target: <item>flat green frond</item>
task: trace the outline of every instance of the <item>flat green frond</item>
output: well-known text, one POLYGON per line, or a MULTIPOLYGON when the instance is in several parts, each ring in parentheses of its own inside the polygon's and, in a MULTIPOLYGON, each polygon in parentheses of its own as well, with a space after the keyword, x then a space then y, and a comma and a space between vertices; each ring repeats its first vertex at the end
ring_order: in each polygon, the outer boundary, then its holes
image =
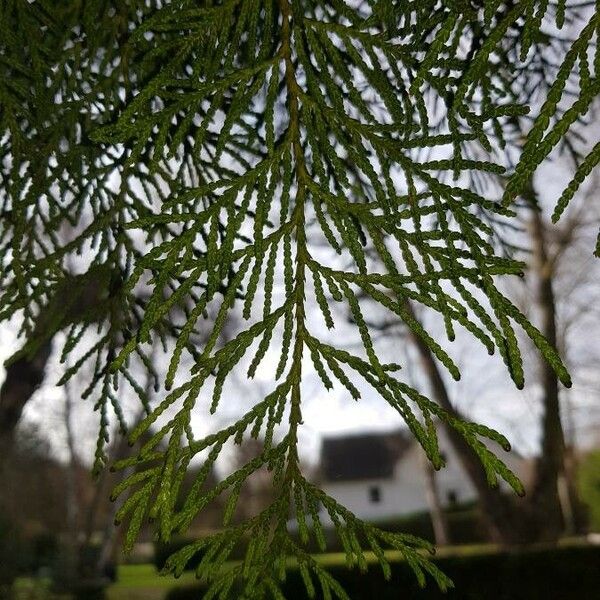
POLYGON ((210 586, 205 598, 281 598, 288 561, 294 561, 309 597, 349 598, 337 581, 306 552, 311 539, 326 549, 325 514, 339 538, 350 568, 366 569, 365 547, 370 548, 389 579, 385 549, 400 550, 422 586, 430 576, 444 590, 452 584, 428 559, 429 543, 363 522, 302 476, 299 446, 307 373, 315 372, 326 391, 337 387, 357 402, 367 387, 401 417, 435 468, 444 468, 436 431, 438 421, 453 428, 480 458, 490 485, 503 479, 519 494, 522 484, 487 446, 490 440, 508 450, 507 439, 484 426, 454 418, 408 383, 398 359, 385 357, 373 323, 382 315, 427 350, 456 381, 461 377, 453 346, 435 335, 435 319, 451 343, 461 330, 503 360, 517 387, 523 387, 525 371, 516 326, 528 336, 566 386, 570 376, 555 350, 500 289, 503 279, 523 274, 524 264, 504 249, 497 232, 521 210, 514 202, 554 150, 577 147, 575 173, 558 201, 553 219, 558 219, 600 160, 599 144, 580 145, 585 117, 595 113, 600 86, 599 7, 577 7, 564 2, 492 0, 479 7, 464 1, 224 0, 216 2, 147 0, 66 2, 3 0, 0 13, 0 321, 18 320, 23 347, 11 360, 32 356, 59 332, 65 332, 62 385, 79 372, 91 373, 81 396, 92 399, 100 420, 95 469, 104 467, 110 422, 116 421, 138 453, 114 466, 129 472, 113 493, 124 498, 116 520, 128 520, 125 547, 131 549, 143 523, 150 518, 163 541, 189 528, 197 514, 216 501, 224 507, 223 530, 182 549, 167 561, 166 570, 178 576, 196 553, 203 553, 198 574, 210 586), (209 476, 222 451, 248 437, 264 440, 262 452, 216 484, 209 476), (273 502, 241 522, 235 517, 242 487, 258 471, 272 478, 273 502), (224 426, 223 407, 234 393, 265 385, 263 398, 244 394, 243 413, 224 426), (196 440, 195 416, 203 410, 218 416, 216 430, 196 440), (141 406, 139 421, 130 426, 121 401, 126 392, 141 406), (586 15, 571 44, 553 33, 576 21, 571 15, 586 15), (195 460, 204 461, 187 488, 182 482, 195 460), (250 539, 244 560, 232 566, 231 556, 250 539), (298 526, 299 541, 287 531, 291 512, 298 526), (346 336, 359 341, 358 348, 345 346, 346 336), (140 372, 148 373, 148 386, 140 385, 140 372))

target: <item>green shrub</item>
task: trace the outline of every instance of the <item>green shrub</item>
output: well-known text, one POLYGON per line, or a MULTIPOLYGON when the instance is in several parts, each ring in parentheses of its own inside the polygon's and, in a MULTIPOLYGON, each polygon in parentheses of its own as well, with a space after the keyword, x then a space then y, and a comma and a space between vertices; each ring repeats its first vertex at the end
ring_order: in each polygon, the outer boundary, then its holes
MULTIPOLYGON (((0 514, 0 586, 9 586, 18 575, 25 572, 29 558, 22 535, 17 526, 5 519, 0 514)), ((2 595, 0 591, 0 599, 2 595)))
POLYGON ((73 600, 104 600, 106 597, 106 585, 102 582, 85 582, 77 585, 72 591, 72 596, 73 600))
POLYGON ((37 534, 31 541, 32 550, 31 555, 32 563, 29 570, 34 573, 41 569, 46 569, 53 570, 60 554, 61 550, 56 534, 48 532, 37 534))
MULTIPOLYGON (((486 541, 485 532, 477 509, 473 504, 454 507, 446 511, 446 516, 450 539, 453 544, 465 544, 482 543, 486 541)), ((425 511, 408 515, 404 517, 379 523, 384 529, 395 532, 410 534, 435 542, 433 527, 429 512, 425 511)))
MULTIPOLYGON (((194 541, 195 540, 184 538, 175 538, 168 543, 162 542, 155 542, 154 547, 154 564, 158 571, 163 569, 168 558, 173 554, 194 541)), ((186 570, 195 570, 199 564, 202 558, 202 552, 197 552, 192 558, 187 565, 186 570)))
POLYGON ((587 455, 580 465, 578 472, 578 480, 580 493, 582 501, 587 505, 589 512, 589 521, 590 529, 600 532, 600 449, 587 455))
POLYGON ((188 586, 184 586, 171 589, 165 598, 165 600, 197 600, 201 599, 204 593, 205 588, 200 585, 190 585, 188 586))

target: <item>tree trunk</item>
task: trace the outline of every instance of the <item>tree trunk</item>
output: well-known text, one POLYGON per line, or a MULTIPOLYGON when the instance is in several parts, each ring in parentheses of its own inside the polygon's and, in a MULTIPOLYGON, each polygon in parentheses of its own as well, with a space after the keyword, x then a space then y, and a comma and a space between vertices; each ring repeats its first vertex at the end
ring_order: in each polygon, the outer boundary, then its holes
POLYGON ((447 520, 440 499, 439 492, 435 476, 435 470, 423 452, 422 455, 423 469, 424 471, 426 495, 429 511, 434 533, 435 542, 437 546, 444 546, 450 544, 450 537, 447 520))
MULTIPOLYGON (((123 501, 121 498, 114 502, 109 502, 110 491, 131 473, 131 469, 126 469, 113 474, 105 467, 97 478, 93 498, 85 510, 85 523, 82 543, 82 547, 92 547, 95 534, 100 533, 100 540, 94 562, 79 565, 80 576, 93 580, 102 580, 110 576, 116 554, 116 550, 123 534, 123 526, 115 526, 114 522, 116 514, 123 501)), ((108 454, 108 460, 111 464, 126 457, 130 449, 127 437, 115 431, 114 440, 108 454)), ((135 421, 136 424, 145 413, 141 411, 135 421)))
MULTIPOLYGON (((444 428, 449 439, 478 494, 482 511, 482 518, 491 540, 500 544, 511 544, 519 541, 519 529, 514 522, 514 511, 509 499, 496 489, 490 487, 483 467, 476 453, 456 430, 443 422, 444 428)), ((434 356, 425 342, 410 329, 408 334, 418 352, 423 371, 429 382, 432 396, 445 411, 457 418, 463 418, 452 404, 444 381, 434 356)), ((405 307, 412 317, 416 319, 414 311, 410 302, 406 300, 405 307)))
MULTIPOLYGON (((115 526, 115 520, 116 514, 124 502, 124 498, 120 497, 109 505, 105 518, 101 526, 102 535, 98 557, 95 567, 96 576, 101 577, 106 575, 110 567, 116 560, 117 551, 123 539, 124 531, 123 525, 115 526)), ((102 501, 107 498, 109 494, 107 488, 109 484, 114 488, 133 472, 133 468, 129 467, 107 477, 107 469, 102 470, 102 478, 98 483, 95 496, 88 516, 87 543, 90 543, 96 523, 96 517, 102 501)), ((111 464, 126 457, 129 452, 129 443, 126 435, 118 435, 117 440, 112 446, 109 459, 111 464)), ((153 389, 153 378, 151 373, 147 373, 144 389, 147 398, 151 396, 153 389)), ((141 408, 133 420, 134 425, 138 423, 145 417, 145 409, 141 408)), ((149 359, 153 364, 156 359, 157 347, 154 343, 149 359)))
POLYGON ((51 355, 54 335, 68 325, 77 322, 94 322, 106 316, 109 301, 110 269, 109 265, 95 265, 82 275, 67 275, 56 288, 54 295, 39 316, 34 332, 22 348, 7 362, 5 381, 0 389, 0 451, 4 457, 11 448, 15 429, 19 422, 25 406, 44 379, 46 365, 51 355))
MULTIPOLYGON (((131 466, 103 479, 103 485, 99 487, 100 499, 105 501, 108 505, 103 520, 100 524, 101 538, 97 561, 95 565, 96 577, 105 577, 116 557, 116 552, 124 535, 124 527, 115 525, 116 514, 124 502, 122 497, 113 502, 107 502, 111 491, 108 487, 113 488, 134 472, 131 466)), ((129 449, 128 441, 126 435, 120 435, 109 457, 111 464, 127 456, 129 449)), ((138 416, 138 421, 144 416, 143 410, 138 416)), ((106 474, 107 469, 103 469, 106 474)))
POLYGON ((26 404, 44 380, 45 369, 52 350, 52 341, 50 340, 40 345, 32 357, 22 356, 8 366, 6 370, 6 377, 0 389, 0 450, 3 456, 7 455, 12 447, 15 429, 21 417, 26 404))
POLYGON ((69 460, 66 469, 66 481, 65 498, 68 535, 68 544, 66 560, 66 582, 70 587, 75 583, 77 574, 77 560, 79 545, 78 533, 80 508, 77 490, 78 471, 79 463, 75 446, 75 441, 72 418, 73 408, 73 402, 71 386, 67 383, 64 388, 65 400, 64 421, 69 460))
MULTIPOLYGON (((540 381, 543 395, 542 442, 540 455, 537 460, 530 500, 531 512, 537 516, 536 538, 546 541, 555 541, 565 528, 559 483, 565 477, 565 443, 560 411, 558 379, 552 368, 544 359, 540 360, 540 381)), ((550 344, 555 348, 557 343, 556 324, 556 306, 552 280, 553 268, 548 256, 545 228, 540 209, 537 203, 532 185, 526 194, 531 206, 530 234, 533 252, 533 267, 537 280, 537 302, 540 315, 540 330, 550 344)))

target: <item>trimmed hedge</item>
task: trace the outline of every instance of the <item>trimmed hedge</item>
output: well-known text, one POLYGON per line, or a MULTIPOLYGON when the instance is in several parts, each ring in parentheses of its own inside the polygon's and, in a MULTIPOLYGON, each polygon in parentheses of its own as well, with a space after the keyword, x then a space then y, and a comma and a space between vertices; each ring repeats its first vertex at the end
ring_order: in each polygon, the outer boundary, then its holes
MULTIPOLYGON (((486 542, 485 530, 478 511, 474 505, 462 505, 446 511, 446 518, 451 542, 456 545, 465 544, 481 544, 486 542)), ((377 525, 386 531, 413 535, 420 538, 435 542, 433 527, 429 512, 425 511, 383 521, 377 521, 377 525)), ((340 540, 333 529, 326 529, 325 533, 327 541, 327 553, 343 552, 343 548, 340 540)), ((314 538, 312 536, 306 551, 316 555, 321 552, 314 538)), ((367 550, 371 549, 365 540, 359 540, 367 550)))
MULTIPOLYGON (((487 539, 485 529, 478 510, 474 504, 466 504, 445 510, 449 536, 452 544, 472 544, 485 543, 487 539)), ((410 534, 430 541, 435 542, 434 532, 430 514, 427 510, 423 512, 415 513, 396 519, 379 522, 376 524, 387 531, 410 534)), ((342 549, 338 541, 336 551, 342 549)))
MULTIPOLYGON (((477 511, 473 505, 463 505, 447 511, 446 517, 451 541, 455 544, 472 544, 485 542, 484 529, 477 511)), ((429 540, 434 542, 434 534, 430 516, 428 512, 420 512, 403 517, 378 523, 384 530, 409 534, 429 540)), ((154 564, 159 571, 163 568, 167 559, 173 554, 190 543, 194 542, 195 538, 189 538, 177 537, 168 543, 160 542, 154 542, 154 564)), ((332 530, 327 530, 327 553, 343 551, 340 541, 332 530)), ((195 571, 202 558, 203 554, 199 551, 186 566, 186 571, 195 571)), ((244 558, 246 545, 243 541, 235 548, 231 558, 235 560, 244 558)), ((315 554, 321 551, 312 537, 312 543, 308 546, 308 551, 315 554)))
MULTIPOLYGON (((154 542, 154 564, 158 571, 162 570, 168 558, 175 553, 194 541, 193 539, 181 538, 176 538, 167 543, 161 542, 154 542)), ((203 552, 197 552, 188 563, 185 570, 195 570, 201 561, 203 556, 203 552)))
MULTIPOLYGON (((176 537, 167 543, 163 542, 154 542, 154 558, 153 563, 159 572, 163 568, 168 558, 173 554, 188 545, 197 541, 197 538, 176 537)), ((245 556, 247 545, 247 541, 243 538, 233 550, 230 556, 230 560, 242 560, 245 556)), ((185 570, 188 571, 194 571, 202 560, 204 554, 203 551, 198 551, 187 564, 185 570)))
MULTIPOLYGON (((435 559, 438 566, 453 579, 456 587, 445 594, 440 592, 431 580, 424 590, 419 588, 407 563, 399 562, 392 564, 392 576, 390 581, 385 581, 378 566, 372 565, 366 574, 347 569, 342 565, 328 568, 330 572, 344 587, 352 599, 375 598, 379 600, 396 600, 400 598, 440 600, 586 600, 600 597, 600 546, 582 546, 541 550, 515 551, 473 556, 457 556, 435 559)), ((292 569, 284 586, 284 593, 287 600, 305 600, 307 595, 299 573, 292 569)), ((196 585, 172 589, 167 596, 167 600, 199 600, 203 595, 203 586, 196 585)))

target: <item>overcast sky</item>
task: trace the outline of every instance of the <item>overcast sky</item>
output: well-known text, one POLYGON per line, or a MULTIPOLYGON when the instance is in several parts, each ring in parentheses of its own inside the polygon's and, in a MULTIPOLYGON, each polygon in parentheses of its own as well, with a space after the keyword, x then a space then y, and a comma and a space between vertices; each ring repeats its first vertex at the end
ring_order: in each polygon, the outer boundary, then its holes
MULTIPOLYGON (((446 377, 453 402, 471 418, 502 431, 522 454, 533 454, 538 449, 539 390, 532 381, 538 358, 525 347, 525 364, 530 382, 521 393, 514 387, 499 356, 490 356, 466 334, 459 332, 455 343, 442 343, 462 370, 462 380, 457 383, 446 377)), ((367 386, 359 386, 364 397, 356 403, 340 385, 326 392, 307 359, 303 387, 303 425, 300 432, 300 450, 305 460, 314 463, 317 459, 321 436, 368 430, 386 430, 403 425, 401 418, 367 386)), ((591 311, 569 335, 569 365, 574 376, 574 387, 567 393, 563 392, 563 405, 569 409, 564 422, 569 435, 575 432, 579 444, 588 445, 594 441, 600 443, 600 379, 594 367, 600 355, 600 325, 597 312, 591 311)), ((233 419, 272 388, 272 375, 278 360, 278 346, 276 343, 259 368, 254 384, 244 382, 238 377, 225 394, 217 416, 208 415, 206 398, 197 406, 193 426, 198 435, 210 432, 233 419)), ((48 435, 57 454, 65 457, 65 440, 63 418, 64 399, 62 391, 54 386, 62 371, 55 361, 49 364, 46 381, 26 408, 24 421, 40 424, 43 432, 48 435)), ((592 257, 593 241, 591 235, 580 243, 583 249, 567 267, 567 271, 588 273, 591 284, 574 294, 559 293, 561 314, 566 314, 571 307, 600 301, 600 261, 592 257)), ((384 358, 403 364, 402 378, 425 393, 429 392, 405 340, 399 335, 389 334, 375 342, 384 358)), ((75 420, 77 438, 82 458, 92 459, 99 416, 92 411, 92 400, 78 403, 75 420)), ((309 328, 341 347, 358 350, 360 341, 353 326, 345 323, 344 313, 338 313, 335 330, 328 334, 318 311, 313 309, 309 313, 309 328)), ((545 169, 538 179, 551 207, 555 191, 562 188, 567 173, 556 164, 545 169)), ((0 357, 4 360, 18 347, 14 329, 5 325, 1 331, 0 357)), ((519 281, 508 287, 516 296, 531 297, 531 292, 519 281)), ((442 335, 443 329, 429 318, 428 322, 433 332, 442 335)))
MULTIPOLYGON (((429 317, 424 318, 462 371, 462 380, 457 383, 447 379, 452 399, 469 417, 502 431, 523 454, 535 453, 538 447, 539 391, 532 383, 538 357, 525 346, 525 365, 529 378, 525 389, 520 392, 514 387, 499 356, 489 356, 470 336, 458 331, 458 340, 452 344, 443 342, 442 328, 429 317)), ((595 366, 600 358, 600 332, 599 311, 593 308, 600 305, 600 261, 592 256, 598 209, 589 213, 596 223, 582 241, 583 250, 566 261, 565 287, 570 280, 568 271, 584 274, 591 283, 572 293, 561 291, 559 312, 569 317, 579 311, 580 315, 568 336, 568 363, 574 379, 574 387, 562 396, 567 408, 565 426, 568 432, 574 431, 580 443, 588 444, 596 438, 600 444, 600 377, 595 366)), ((302 455, 309 461, 316 461, 321 436, 366 430, 387 429, 403 425, 400 417, 368 387, 360 386, 363 396, 359 402, 353 401, 345 389, 338 385, 330 392, 326 392, 313 371, 311 361, 306 360, 303 388, 303 424, 300 433, 302 455)), ((197 407, 193 424, 198 435, 209 432, 229 421, 272 389, 272 375, 278 359, 276 342, 258 370, 255 384, 243 382, 241 377, 229 387, 217 414, 212 418, 205 410, 210 389, 204 391, 204 399, 197 407)), ((58 454, 64 456, 65 439, 62 413, 64 404, 62 391, 54 386, 62 371, 55 361, 49 365, 46 380, 26 409, 24 418, 26 422, 39 423, 58 454)), ((426 394, 428 389, 411 357, 411 350, 401 336, 389 335, 376 343, 383 357, 403 365, 402 378, 426 394)), ((538 172, 536 181, 545 209, 549 211, 571 177, 571 172, 562 159, 546 165, 538 172)), ((92 400, 77 404, 75 425, 82 458, 93 456, 98 417, 92 410, 92 400)), ((358 349, 359 340, 354 327, 344 323, 344 314, 337 314, 336 330, 328 335, 319 313, 314 308, 309 311, 309 327, 324 337, 329 335, 336 345, 358 349)), ((3 361, 19 347, 13 322, 0 328, 0 357, 3 361)), ((513 283, 506 289, 532 305, 533 298, 522 283, 513 283)), ((597 208, 597 196, 591 200, 597 208)), ((0 380, 5 377, 0 368, 0 380)))

